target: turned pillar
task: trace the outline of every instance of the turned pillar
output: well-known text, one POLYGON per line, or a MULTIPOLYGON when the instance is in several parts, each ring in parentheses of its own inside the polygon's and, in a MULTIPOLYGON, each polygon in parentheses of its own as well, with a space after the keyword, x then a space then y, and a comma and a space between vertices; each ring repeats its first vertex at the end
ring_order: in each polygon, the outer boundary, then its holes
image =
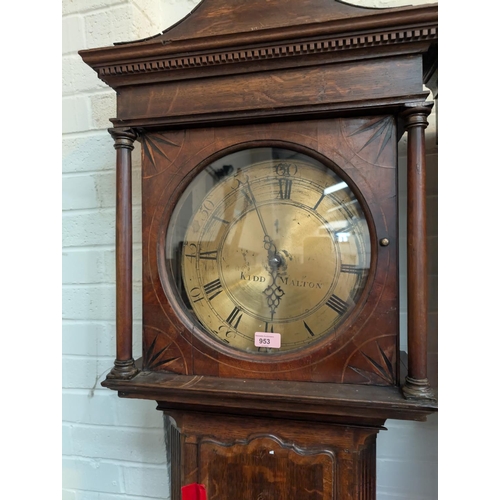
POLYGON ((416 398, 433 399, 434 395, 427 378, 428 293, 427 247, 426 214, 426 169, 425 130, 428 125, 427 118, 432 108, 432 103, 426 103, 422 105, 408 107, 402 114, 407 135, 407 267, 408 285, 407 289, 408 329, 408 374, 402 389, 406 398, 416 398))
POLYGON ((131 171, 131 153, 134 148, 133 144, 137 136, 134 130, 129 128, 114 128, 108 130, 114 140, 114 146, 116 150, 116 358, 114 367, 106 378, 112 378, 129 379, 136 375, 138 371, 135 365, 132 354, 132 328, 133 324, 132 311, 132 194, 131 171))

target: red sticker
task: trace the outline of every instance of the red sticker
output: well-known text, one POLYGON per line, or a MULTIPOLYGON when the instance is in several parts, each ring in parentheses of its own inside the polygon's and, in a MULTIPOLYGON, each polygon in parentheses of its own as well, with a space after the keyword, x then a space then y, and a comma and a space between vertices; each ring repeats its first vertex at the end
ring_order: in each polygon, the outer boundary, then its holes
POLYGON ((207 500, 205 485, 193 483, 188 485, 181 487, 181 500, 207 500))

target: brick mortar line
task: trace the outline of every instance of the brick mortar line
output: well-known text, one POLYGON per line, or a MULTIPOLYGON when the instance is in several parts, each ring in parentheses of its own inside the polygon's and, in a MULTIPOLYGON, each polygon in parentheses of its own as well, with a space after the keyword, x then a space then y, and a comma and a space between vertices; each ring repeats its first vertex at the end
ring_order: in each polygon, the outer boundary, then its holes
MULTIPOLYGON (((112 90, 104 88, 102 89, 98 88, 93 90, 79 91, 78 90, 71 93, 62 93, 62 98, 64 99, 76 97, 85 97, 98 95, 111 96, 116 98, 116 93, 112 90)), ((110 127, 112 127, 112 123, 110 121, 110 127)), ((107 129, 102 129, 105 130, 107 129)))
MULTIPOLYGON (((115 251, 115 246, 116 245, 113 243, 108 244, 85 245, 66 247, 62 247, 63 250, 67 249, 68 252, 75 253, 82 252, 86 252, 91 249, 95 248, 101 250, 108 251, 115 251)), ((133 245, 133 250, 142 251, 142 247, 141 242, 135 242, 133 245)))
MULTIPOLYGON (((109 248, 111 244, 107 242, 107 244, 92 244, 84 245, 86 244, 80 245, 82 244, 72 245, 64 245, 60 248, 64 251, 71 251, 74 249, 96 248, 109 248)), ((138 240, 134 241, 134 248, 133 246, 134 249, 136 245, 141 244, 140 240, 136 241, 138 240)))
MULTIPOLYGON (((92 324, 111 324, 113 325, 117 322, 113 319, 107 320, 95 320, 87 319, 83 320, 79 319, 70 319, 62 318, 63 323, 65 322, 69 322, 72 324, 76 324, 80 323, 85 324, 87 323, 92 324)), ((139 326, 142 325, 142 320, 138 319, 134 319, 136 320, 133 320, 133 324, 135 324, 139 326)))
POLYGON ((107 361, 113 363, 115 359, 115 356, 111 355, 95 356, 97 355, 85 355, 63 354, 62 357, 68 359, 89 359, 97 361, 107 361))
MULTIPOLYGON (((77 209, 62 209, 62 215, 67 217, 71 213, 75 213, 79 215, 83 215, 100 211, 106 212, 115 212, 115 206, 109 206, 105 207, 93 207, 77 209)), ((132 208, 141 208, 141 203, 132 204, 132 208)))
MULTIPOLYGON (((63 290, 68 290, 81 288, 94 289, 98 288, 103 289, 107 287, 112 290, 115 290, 116 286, 116 281, 111 281, 109 282, 103 282, 81 283, 62 283, 61 286, 63 290)), ((133 280, 133 287, 136 288, 142 284, 142 280, 137 278, 133 280)))
MULTIPOLYGON (((130 500, 136 499, 143 500, 141 499, 161 500, 165 500, 165 495, 158 497, 156 496, 154 497, 143 495, 138 496, 133 494, 126 493, 122 493, 104 492, 100 490, 99 491, 93 490, 84 489, 66 488, 62 488, 62 492, 71 492, 76 493, 80 492, 87 493, 85 492, 96 493, 104 493, 108 498, 114 497, 119 498, 126 497, 132 499, 130 500)), ((407 500, 412 500, 411 498, 407 500)))
MULTIPOLYGON (((163 469, 165 466, 166 462, 159 463, 155 462, 142 462, 122 460, 115 459, 104 457, 97 456, 97 457, 78 455, 74 454, 70 455, 62 454, 62 458, 72 458, 77 459, 83 461, 93 461, 98 460, 102 463, 113 464, 117 465, 122 464, 136 464, 139 466, 143 465, 147 467, 164 470, 163 469)), ((101 490, 91 490, 87 489, 81 491, 95 491, 102 494, 104 492, 101 490)))
MULTIPOLYGON (((86 428, 93 429, 101 427, 104 428, 115 429, 123 431, 131 429, 135 429, 149 433, 155 433, 155 431, 159 430, 163 431, 163 426, 158 424, 158 427, 148 427, 144 428, 139 426, 126 425, 106 424, 102 424, 82 423, 66 420, 62 420, 63 424, 67 424, 66 427, 70 426, 82 428, 86 428)), ((159 419, 161 422, 161 412, 159 412, 159 419)))
MULTIPOLYGON (((99 174, 105 174, 107 175, 111 173, 116 173, 116 168, 113 163, 113 168, 98 170, 91 170, 72 172, 62 172, 62 177, 85 177, 90 175, 99 174)), ((132 166, 132 173, 140 173, 141 169, 140 165, 135 165, 137 166, 132 166)), ((113 143, 110 143, 112 153, 114 153, 113 143)))

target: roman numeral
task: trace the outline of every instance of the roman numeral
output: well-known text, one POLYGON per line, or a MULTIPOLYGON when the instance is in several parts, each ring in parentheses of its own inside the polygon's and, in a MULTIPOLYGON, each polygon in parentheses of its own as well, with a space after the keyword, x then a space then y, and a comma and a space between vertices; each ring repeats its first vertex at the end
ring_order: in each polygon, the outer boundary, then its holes
POLYGON ((324 192, 320 197, 316 204, 313 208, 313 210, 316 210, 320 203, 321 203, 325 196, 324 192))
POLYGON ((304 320, 303 323, 310 336, 314 337, 315 335, 311 329, 304 320))
POLYGON ((333 295, 327 300, 326 305, 335 311, 340 315, 341 315, 345 314, 349 306, 348 304, 341 299, 335 295, 333 295))
POLYGON ((217 258, 217 250, 213 251, 199 252, 199 259, 210 260, 216 260, 217 258))
POLYGON ((188 254, 186 252, 185 257, 192 259, 197 257, 198 259, 211 260, 216 260, 218 251, 217 250, 211 251, 200 252, 198 246, 190 242, 189 247, 189 248, 192 253, 188 254))
POLYGON ((241 309, 240 308, 236 306, 226 320, 228 324, 232 326, 233 328, 237 328, 241 319, 242 315, 242 313, 240 313, 241 309))
POLYGON ((351 264, 341 264, 341 268, 340 271, 346 273, 354 274, 358 274, 358 275, 363 273, 364 269, 351 264))
POLYGON ((282 199, 290 199, 292 186, 292 180, 290 179, 280 179, 278 180, 279 184, 279 198, 282 199))
POLYGON ((204 285, 204 290, 207 296, 210 301, 223 291, 223 289, 221 283, 219 279, 218 279, 204 285))

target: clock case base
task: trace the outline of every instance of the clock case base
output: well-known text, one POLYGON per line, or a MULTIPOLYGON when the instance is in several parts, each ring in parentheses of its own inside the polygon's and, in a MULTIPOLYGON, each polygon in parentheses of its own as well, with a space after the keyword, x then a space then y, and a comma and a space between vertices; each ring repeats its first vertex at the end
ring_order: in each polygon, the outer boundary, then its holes
POLYGON ((172 500, 181 500, 181 487, 193 483, 204 484, 208 499, 227 500, 267 499, 376 500, 376 436, 383 429, 386 419, 423 421, 438 408, 434 401, 407 401, 397 387, 380 387, 346 384, 226 379, 216 377, 168 374, 159 372, 140 371, 138 375, 129 380, 108 379, 101 385, 117 391, 120 397, 156 400, 158 410, 164 413, 166 449, 172 500))
POLYGON ((283 499, 312 500, 374 500, 376 496, 376 437, 380 428, 337 425, 296 421, 286 421, 254 417, 237 417, 220 414, 169 411, 170 417, 165 418, 168 463, 172 487, 171 500, 180 500, 179 492, 184 485, 197 483, 205 486, 208 499, 219 500, 283 499))

